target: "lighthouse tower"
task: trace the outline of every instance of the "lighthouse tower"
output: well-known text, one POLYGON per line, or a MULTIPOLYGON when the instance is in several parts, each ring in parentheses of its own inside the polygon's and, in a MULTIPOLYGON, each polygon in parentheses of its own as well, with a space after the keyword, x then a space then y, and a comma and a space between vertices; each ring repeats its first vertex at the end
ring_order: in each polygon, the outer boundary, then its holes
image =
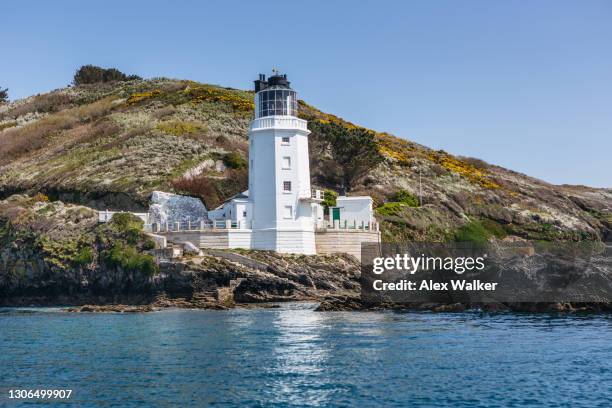
POLYGON ((255 117, 251 124, 249 132, 249 196, 252 225, 252 248, 274 250, 278 252, 316 254, 314 230, 320 198, 311 193, 308 142, 309 132, 306 121, 298 118, 298 104, 296 91, 292 90, 286 75, 275 74, 267 79, 263 74, 255 82, 255 117))

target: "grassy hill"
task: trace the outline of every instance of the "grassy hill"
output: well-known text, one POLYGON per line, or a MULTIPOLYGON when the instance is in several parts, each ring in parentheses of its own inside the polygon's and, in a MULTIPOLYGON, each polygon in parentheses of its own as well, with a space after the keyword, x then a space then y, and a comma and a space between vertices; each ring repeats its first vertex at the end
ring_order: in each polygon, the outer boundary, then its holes
MULTIPOLYGON (((201 197, 209 209, 247 186, 248 126, 253 114, 253 93, 189 81, 160 78, 80 85, 30 97, 0 107, 0 200, 17 193, 46 195, 51 199, 102 209, 142 210, 147 206, 148 196, 154 190, 172 191, 201 197)), ((309 121, 312 181, 316 187, 339 190, 342 185, 349 187, 351 194, 368 194, 374 197, 385 240, 432 239, 476 240, 494 236, 501 238, 509 235, 532 239, 610 239, 612 227, 612 190, 572 186, 557 186, 475 159, 458 157, 389 135, 362 128, 300 101, 300 116, 309 121), (422 192, 422 206, 417 198, 420 188, 422 192)))

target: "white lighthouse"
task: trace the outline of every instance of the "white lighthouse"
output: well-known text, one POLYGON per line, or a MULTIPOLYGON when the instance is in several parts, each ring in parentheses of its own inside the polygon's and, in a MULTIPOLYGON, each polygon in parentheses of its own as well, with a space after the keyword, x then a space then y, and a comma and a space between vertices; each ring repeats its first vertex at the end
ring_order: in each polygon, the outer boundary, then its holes
POLYGON ((309 131, 305 120, 298 118, 298 99, 286 76, 276 73, 267 79, 263 74, 255 82, 255 113, 249 129, 249 189, 229 199, 215 209, 206 212, 206 220, 200 221, 195 228, 188 222, 186 231, 180 224, 156 226, 154 231, 162 231, 170 240, 181 242, 188 241, 201 248, 240 248, 268 250, 284 253, 307 254, 345 252, 360 257, 362 242, 378 242, 380 235, 372 211, 372 199, 368 197, 338 197, 336 206, 330 209, 327 219, 324 218, 321 190, 311 190, 308 141, 309 131))
POLYGON ((252 215, 252 247, 256 249, 268 249, 277 251, 310 254, 316 253, 314 229, 320 210, 320 195, 312 193, 310 182, 307 121, 298 118, 298 105, 296 92, 292 90, 286 76, 277 74, 266 79, 262 74, 255 82, 255 117, 251 124, 249 132, 249 198, 252 215))

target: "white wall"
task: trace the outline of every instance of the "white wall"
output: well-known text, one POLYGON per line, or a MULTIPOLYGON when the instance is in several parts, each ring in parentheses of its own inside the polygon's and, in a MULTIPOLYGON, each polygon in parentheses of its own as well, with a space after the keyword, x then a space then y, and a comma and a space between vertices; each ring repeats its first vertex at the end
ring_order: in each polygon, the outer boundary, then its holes
POLYGON ((349 223, 356 221, 358 225, 362 222, 369 223, 373 221, 373 210, 371 197, 367 196, 346 197, 342 196, 337 198, 337 207, 340 207, 340 219, 341 225, 345 220, 349 223))

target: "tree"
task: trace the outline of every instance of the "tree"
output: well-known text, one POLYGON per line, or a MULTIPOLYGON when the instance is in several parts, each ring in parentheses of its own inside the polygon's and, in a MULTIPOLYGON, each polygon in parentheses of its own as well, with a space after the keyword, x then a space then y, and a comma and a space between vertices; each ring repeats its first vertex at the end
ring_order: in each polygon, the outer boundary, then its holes
POLYGON ((7 103, 8 103, 8 88, 4 89, 3 90, 0 86, 0 104, 7 103))
POLYGON ((136 75, 127 75, 123 73, 115 68, 111 68, 107 69, 92 65, 84 65, 77 70, 74 76, 73 81, 75 85, 89 84, 96 83, 116 81, 127 81, 137 79, 142 79, 136 75))
POLYGON ((338 171, 341 185, 349 191, 353 188, 360 179, 383 160, 376 143, 375 133, 367 129, 358 127, 352 128, 347 127, 335 122, 312 122, 311 129, 319 140, 328 146, 333 160, 339 168, 338 171))

